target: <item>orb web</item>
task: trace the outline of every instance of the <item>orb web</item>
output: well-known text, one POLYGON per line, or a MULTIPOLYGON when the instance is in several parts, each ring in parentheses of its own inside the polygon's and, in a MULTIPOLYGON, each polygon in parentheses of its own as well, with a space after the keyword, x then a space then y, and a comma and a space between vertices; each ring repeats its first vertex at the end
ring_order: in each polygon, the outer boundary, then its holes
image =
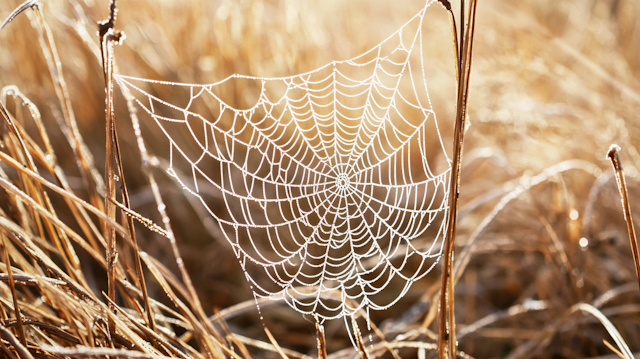
POLYGON ((117 82, 133 94, 140 108, 152 118, 169 144, 170 173, 193 195, 200 199, 233 249, 255 296, 284 300, 297 311, 329 319, 350 315, 359 310, 384 310, 400 300, 414 282, 425 276, 436 264, 441 255, 446 226, 450 166, 428 94, 424 68, 423 25, 426 10, 434 1, 428 1, 423 9, 383 42, 361 55, 345 61, 334 61, 313 71, 289 77, 270 78, 235 75, 216 83, 203 85, 167 82, 116 75, 117 82), (246 109, 233 104, 226 87, 231 81, 250 81, 259 90, 254 104, 246 109), (174 96, 155 95, 154 87, 162 87, 174 96), (439 172, 433 163, 438 158, 447 163, 439 172))

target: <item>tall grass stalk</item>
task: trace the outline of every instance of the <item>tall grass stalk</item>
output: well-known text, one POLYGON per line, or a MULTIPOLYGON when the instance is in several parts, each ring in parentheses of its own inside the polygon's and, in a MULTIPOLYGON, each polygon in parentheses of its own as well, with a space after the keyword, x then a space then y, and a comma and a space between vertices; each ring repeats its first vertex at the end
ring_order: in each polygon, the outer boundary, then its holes
MULTIPOLYGON (((454 148, 449 190, 449 212, 447 234, 444 247, 442 283, 440 301, 440 321, 438 345, 438 357, 442 359, 446 358, 445 346, 448 350, 449 358, 457 358, 457 343, 455 333, 455 298, 453 274, 453 266, 457 221, 460 180, 465 130, 466 132, 465 121, 467 115, 468 95, 472 61, 473 43, 475 28, 476 0, 471 0, 468 9, 468 15, 465 16, 465 1, 460 2, 460 47, 457 52, 458 70, 457 100, 456 117, 454 133, 454 148)), ((457 38, 455 25, 452 29, 454 39, 457 38)), ((451 6, 448 4, 447 8, 451 14, 451 6)), ((456 23, 452 20, 452 25, 456 23)))
POLYGON ((627 188, 626 179, 619 155, 620 147, 616 144, 612 145, 607 153, 607 157, 611 162, 615 173, 618 189, 620 193, 622 209, 624 214, 624 218, 626 223, 632 252, 636 269, 636 273, 640 290, 640 253, 636 236, 627 188))

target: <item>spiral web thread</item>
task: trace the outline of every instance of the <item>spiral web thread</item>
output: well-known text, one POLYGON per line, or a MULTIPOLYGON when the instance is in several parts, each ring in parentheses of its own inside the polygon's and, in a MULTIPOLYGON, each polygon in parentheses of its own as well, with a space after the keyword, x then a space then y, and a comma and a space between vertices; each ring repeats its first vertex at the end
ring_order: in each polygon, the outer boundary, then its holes
POLYGON ((423 59, 422 28, 426 10, 434 1, 427 1, 424 8, 391 36, 364 54, 346 61, 334 61, 313 71, 289 77, 269 78, 234 75, 217 83, 205 85, 164 82, 116 75, 117 82, 134 95, 140 107, 154 119, 170 144, 170 174, 203 203, 234 250, 256 298, 283 299, 298 312, 319 316, 322 320, 352 315, 359 310, 383 310, 393 305, 408 291, 412 283, 423 277, 434 267, 441 255, 446 226, 450 166, 427 91, 423 59), (260 95, 254 106, 247 109, 236 109, 223 100, 219 90, 226 82, 250 79, 258 84, 260 95), (188 93, 187 105, 176 105, 176 99, 164 100, 142 89, 160 85, 188 93), (429 162, 435 155, 445 159, 447 167, 436 174, 429 162), (207 196, 215 198, 215 204, 204 200, 207 196))

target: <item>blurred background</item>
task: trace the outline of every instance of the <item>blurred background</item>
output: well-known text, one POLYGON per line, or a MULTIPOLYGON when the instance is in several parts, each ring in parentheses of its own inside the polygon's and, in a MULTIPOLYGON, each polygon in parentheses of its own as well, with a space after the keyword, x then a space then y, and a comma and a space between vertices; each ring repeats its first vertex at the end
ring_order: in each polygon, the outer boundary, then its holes
MULTIPOLYGON (((621 157, 628 181, 632 209, 640 217, 640 115, 640 3, 633 0, 521 0, 479 0, 467 130, 461 184, 461 208, 456 251, 463 260, 455 295, 460 349, 476 358, 524 355, 531 357, 592 357, 612 354, 601 339, 611 340, 599 321, 571 309, 578 302, 592 303, 611 320, 634 352, 640 351, 640 311, 637 281, 616 183, 605 155, 612 142, 622 146, 621 157)), ((120 74, 160 80, 193 83, 212 83, 235 73, 257 76, 284 76, 312 70, 329 62, 351 58, 378 44, 424 7, 424 1, 253 0, 139 1, 119 2, 116 28, 127 33, 123 45, 116 47, 115 59, 120 74)), ((42 7, 54 37, 80 131, 101 172, 105 159, 104 86, 96 22, 108 16, 108 2, 95 0, 46 0, 42 7)), ((208 314, 254 298, 232 251, 206 212, 159 168, 156 173, 185 262, 208 314)), ((87 196, 65 135, 60 107, 37 34, 24 13, 0 32, 0 86, 16 85, 39 108, 60 162, 79 196, 87 196)), ((437 3, 426 17, 424 33, 442 49, 428 54, 430 93, 445 142, 450 150, 455 110, 455 90, 448 15, 437 3)), ((262 323, 268 327, 282 346, 310 354, 316 351, 314 322, 280 303, 265 309, 263 322, 255 309, 229 320, 230 331, 254 338, 265 338, 262 323)), ((372 319, 391 340, 397 334, 415 335, 415 339, 433 342, 432 332, 420 328, 431 306, 440 273, 439 268, 415 285, 400 303, 387 311, 372 313, 372 319)), ((122 96, 116 97, 117 122, 133 209, 159 223, 151 191, 140 171, 140 159, 122 96)), ((140 248, 176 270, 167 239, 139 227, 140 248)), ((336 352, 351 346, 341 321, 326 324, 329 352, 336 352)), ((154 123, 142 122, 143 133, 151 151, 166 168, 167 149, 156 140, 158 133, 154 123)), ((80 252, 84 273, 96 291, 106 290, 105 273, 80 252)), ((0 16, 4 18, 22 2, 12 0, 0 2, 0 16)), ((166 302, 158 284, 150 281, 150 296, 166 302)), ((406 348, 401 357, 413 357, 416 352, 406 348)), ((233 88, 240 102, 244 93, 233 88)))

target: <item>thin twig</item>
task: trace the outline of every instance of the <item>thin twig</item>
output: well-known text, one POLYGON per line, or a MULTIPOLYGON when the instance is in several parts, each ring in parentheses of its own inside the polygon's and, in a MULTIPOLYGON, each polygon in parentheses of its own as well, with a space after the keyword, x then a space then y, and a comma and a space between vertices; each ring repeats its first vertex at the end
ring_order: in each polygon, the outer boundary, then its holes
POLYGON ((606 156, 611 160, 614 169, 618 187, 621 197, 621 201, 625 219, 629 235, 630 242, 635 264, 639 285, 640 289, 640 256, 630 206, 624 172, 620 161, 619 152, 621 148, 617 144, 612 144, 606 156))

